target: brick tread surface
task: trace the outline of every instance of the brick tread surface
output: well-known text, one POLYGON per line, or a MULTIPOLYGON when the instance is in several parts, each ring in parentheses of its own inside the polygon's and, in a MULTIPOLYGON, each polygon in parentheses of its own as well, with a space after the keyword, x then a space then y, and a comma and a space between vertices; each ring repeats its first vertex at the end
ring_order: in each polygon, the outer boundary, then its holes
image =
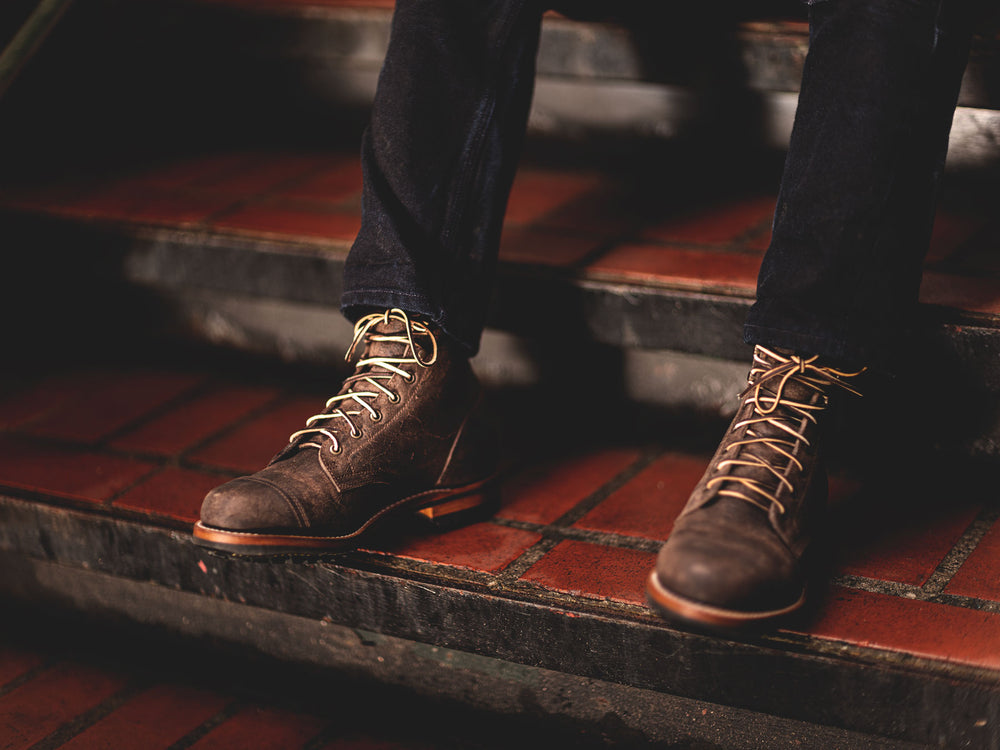
MULTIPOLYGON (((559 268, 579 278, 714 293, 752 299, 760 260, 767 245, 775 196, 752 186, 734 195, 685 196, 667 193, 655 209, 639 206, 651 198, 619 176, 590 169, 527 167, 520 170, 511 196, 500 262, 549 272, 559 268)), ((341 253, 347 250, 360 222, 361 175, 354 154, 271 150, 225 153, 144 166, 103 178, 71 177, 44 186, 0 186, 0 209, 122 226, 142 226, 270 240, 284 240, 341 253)), ((1000 220, 985 202, 956 200, 953 205, 946 200, 940 209, 921 293, 923 303, 959 310, 984 320, 1000 316, 1000 278, 991 251, 1000 232, 1000 220)))
MULTIPOLYGON (((149 365, 88 367, 88 378, 61 373, 60 399, 88 404, 71 431, 37 429, 53 423, 49 413, 26 419, 23 404, 37 404, 54 389, 47 378, 8 387, 0 406, 0 492, 33 503, 67 505, 153 527, 188 530, 206 490, 226 479, 259 467, 324 399, 314 384, 251 385, 227 371, 170 370, 149 365), (148 449, 152 425, 169 424, 169 411, 209 414, 211 429, 169 430, 169 438, 148 449), (103 414, 136 398, 146 399, 144 407, 131 403, 129 423, 115 432, 105 431, 103 414), (151 383, 198 384, 176 392, 167 407, 151 383), (246 411, 231 407, 237 398, 247 398, 246 411), (86 418, 102 426, 90 430, 86 418)), ((501 486, 502 504, 495 518, 443 533, 408 530, 369 543, 356 559, 420 567, 421 575, 446 582, 466 580, 487 584, 493 592, 539 601, 580 601, 618 618, 646 611, 641 588, 655 553, 708 460, 709 452, 681 450, 645 437, 642 443, 560 441, 548 433, 503 461, 509 467, 501 486)), ((898 492, 906 498, 908 512, 868 512, 869 524, 852 524, 852 504, 865 501, 865 483, 838 477, 831 490, 837 528, 843 527, 832 574, 836 587, 819 615, 795 626, 797 632, 826 640, 886 649, 940 661, 1000 671, 1000 598, 993 582, 1000 570, 993 501, 970 487, 994 484, 996 471, 988 467, 961 479, 924 473, 898 492), (939 501, 951 491, 952 502, 939 501)), ((2 674, 13 677, 32 666, 14 660, 2 674)), ((568 434, 581 434, 579 426, 567 425, 568 434)))

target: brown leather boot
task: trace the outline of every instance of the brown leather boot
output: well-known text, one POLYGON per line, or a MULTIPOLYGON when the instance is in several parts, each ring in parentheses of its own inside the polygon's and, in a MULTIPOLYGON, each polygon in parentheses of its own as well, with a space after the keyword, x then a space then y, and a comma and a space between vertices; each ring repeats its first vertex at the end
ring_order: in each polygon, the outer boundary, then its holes
POLYGON ((800 608, 805 598, 805 576, 800 562, 818 518, 826 506, 827 482, 820 439, 832 392, 844 390, 859 394, 848 382, 857 375, 820 364, 817 357, 786 355, 758 346, 741 405, 709 466, 660 551, 657 564, 648 581, 647 592, 651 604, 666 616, 718 627, 732 627, 778 617, 800 608))
POLYGON ((360 349, 355 371, 320 413, 307 419, 305 428, 291 435, 289 443, 261 472, 233 480, 210 492, 203 502, 200 521, 194 527, 194 539, 202 545, 244 554, 343 550, 357 545, 364 535, 389 516, 416 513, 434 521, 451 520, 490 510, 493 497, 487 485, 496 468, 496 441, 480 415, 481 389, 466 357, 430 326, 396 309, 360 319, 347 358, 360 349))

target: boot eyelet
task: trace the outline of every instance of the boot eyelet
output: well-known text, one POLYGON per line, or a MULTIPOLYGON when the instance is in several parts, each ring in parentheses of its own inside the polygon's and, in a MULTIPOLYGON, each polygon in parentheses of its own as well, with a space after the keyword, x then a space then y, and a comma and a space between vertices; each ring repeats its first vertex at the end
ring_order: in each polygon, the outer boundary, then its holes
POLYGON ((395 404, 400 402, 401 398, 398 394, 390 393, 387 398, 389 402, 395 404))
POLYGON ((362 437, 363 433, 360 429, 355 430, 351 429, 353 430, 349 433, 352 438, 358 438, 362 437))
POLYGON ((369 417, 372 422, 377 422, 381 421, 382 417, 381 412, 377 411, 370 413, 369 417))
POLYGON ((331 444, 329 447, 329 452, 334 455, 338 455, 342 452, 342 448, 338 445, 336 448, 331 444))
POLYGON ((406 382, 411 384, 415 382, 417 378, 416 374, 410 373, 406 373, 408 374, 402 376, 406 382))

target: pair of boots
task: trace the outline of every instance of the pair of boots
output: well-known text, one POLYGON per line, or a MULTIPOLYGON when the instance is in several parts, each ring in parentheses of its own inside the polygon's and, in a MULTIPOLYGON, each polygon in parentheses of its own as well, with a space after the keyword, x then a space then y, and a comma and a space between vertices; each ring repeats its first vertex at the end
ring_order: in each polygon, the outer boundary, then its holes
MULTIPOLYGON (((481 413, 481 390, 467 359, 431 326, 397 309, 360 319, 348 357, 360 352, 354 373, 263 470, 220 486, 207 496, 193 534, 199 544, 243 554, 332 551, 354 548, 383 520, 409 514, 438 523, 463 521, 495 511, 498 494, 490 481, 495 473, 496 441, 481 413)), ((662 549, 647 588, 650 602, 666 616, 712 626, 730 627, 775 618, 798 609, 804 601, 805 577, 801 560, 818 516, 825 506, 827 484, 819 437, 832 395, 840 391, 858 392, 848 382, 859 373, 843 372, 808 358, 757 347, 740 407, 719 448, 662 549)))

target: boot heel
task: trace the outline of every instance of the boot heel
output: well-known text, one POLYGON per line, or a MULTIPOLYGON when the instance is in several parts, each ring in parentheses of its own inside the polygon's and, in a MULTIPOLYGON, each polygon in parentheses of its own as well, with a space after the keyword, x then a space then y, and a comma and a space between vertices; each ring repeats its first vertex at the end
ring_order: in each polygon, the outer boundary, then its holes
POLYGON ((416 511, 425 521, 440 529, 454 528, 491 517, 499 507, 499 490, 495 487, 483 489, 446 500, 442 502, 416 511))

